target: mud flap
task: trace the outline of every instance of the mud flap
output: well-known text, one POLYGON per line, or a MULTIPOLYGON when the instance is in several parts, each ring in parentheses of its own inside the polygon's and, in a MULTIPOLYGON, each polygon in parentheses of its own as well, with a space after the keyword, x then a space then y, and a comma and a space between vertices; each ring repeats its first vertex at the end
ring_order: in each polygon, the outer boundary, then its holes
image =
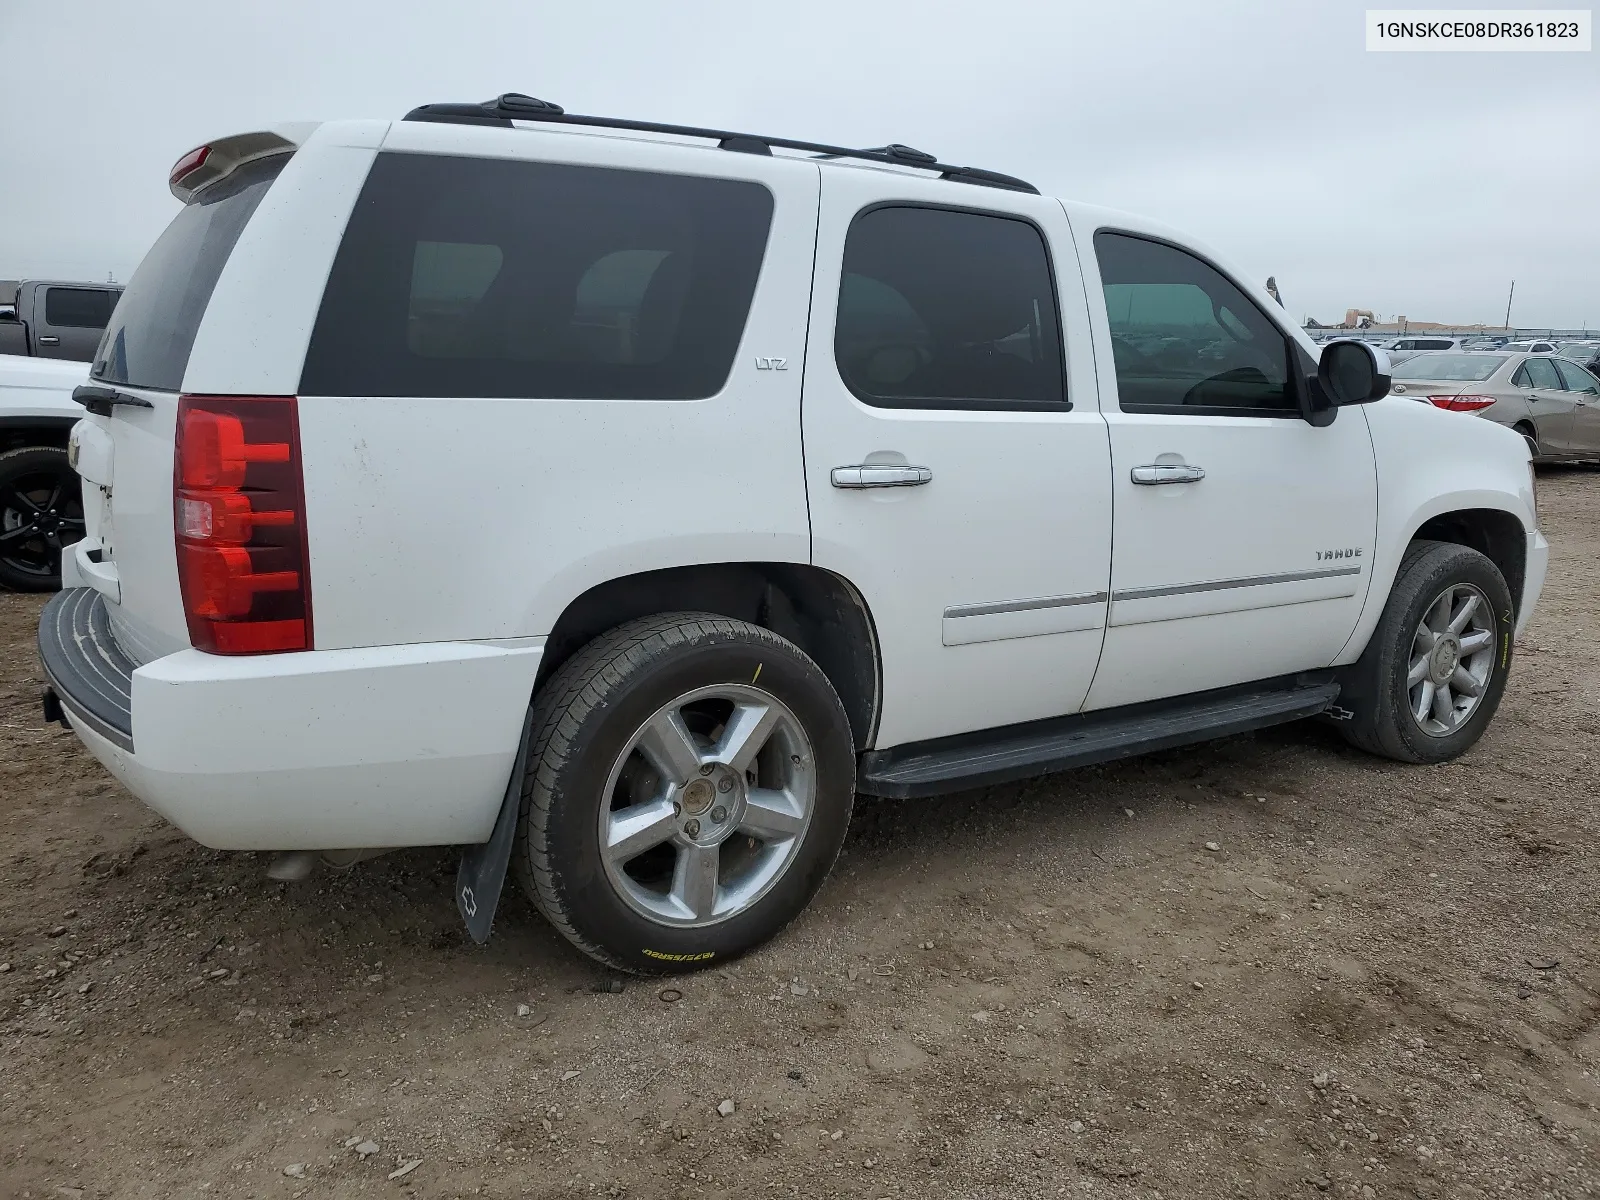
POLYGON ((498 817, 488 842, 464 848, 459 867, 456 884, 458 909, 474 941, 481 945, 488 940, 507 871, 519 813, 523 780, 529 752, 532 712, 528 713, 498 817))

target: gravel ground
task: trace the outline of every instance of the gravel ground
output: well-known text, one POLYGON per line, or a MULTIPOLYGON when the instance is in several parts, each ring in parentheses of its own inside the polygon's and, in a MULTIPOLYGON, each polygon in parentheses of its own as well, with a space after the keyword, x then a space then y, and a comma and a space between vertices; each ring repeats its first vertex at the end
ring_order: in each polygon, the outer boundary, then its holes
POLYGON ((812 1197, 1514 1197, 1600 1195, 1600 881, 1593 796, 1600 742, 1600 630, 1597 626, 1600 473, 1561 470, 1541 481, 1552 574, 1496 724, 1462 762, 1424 769, 1364 758, 1319 725, 1301 725, 1055 778, 924 802, 861 801, 841 866, 807 914, 771 946, 731 966, 672 981, 619 980, 581 959, 518 897, 509 899, 488 947, 468 943, 451 905, 452 854, 403 852, 289 886, 267 880, 263 856, 211 852, 190 842, 123 792, 63 731, 39 725, 33 632, 40 599, 0 594, 0 1197, 812 1197))

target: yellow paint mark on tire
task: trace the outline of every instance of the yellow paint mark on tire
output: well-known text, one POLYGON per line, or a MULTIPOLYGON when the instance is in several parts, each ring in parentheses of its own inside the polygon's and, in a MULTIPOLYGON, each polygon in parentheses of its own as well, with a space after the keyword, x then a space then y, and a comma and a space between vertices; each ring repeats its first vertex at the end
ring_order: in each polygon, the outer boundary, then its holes
POLYGON ((763 664, 758 664, 751 681, 752 685, 759 679, 763 664))

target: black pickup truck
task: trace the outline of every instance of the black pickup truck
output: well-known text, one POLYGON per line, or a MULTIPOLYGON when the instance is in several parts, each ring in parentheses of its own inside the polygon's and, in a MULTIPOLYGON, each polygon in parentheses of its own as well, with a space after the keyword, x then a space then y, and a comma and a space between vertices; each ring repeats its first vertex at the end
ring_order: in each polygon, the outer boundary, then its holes
POLYGON ((25 280, 20 282, 0 280, 0 353, 90 362, 122 290, 121 285, 25 280))

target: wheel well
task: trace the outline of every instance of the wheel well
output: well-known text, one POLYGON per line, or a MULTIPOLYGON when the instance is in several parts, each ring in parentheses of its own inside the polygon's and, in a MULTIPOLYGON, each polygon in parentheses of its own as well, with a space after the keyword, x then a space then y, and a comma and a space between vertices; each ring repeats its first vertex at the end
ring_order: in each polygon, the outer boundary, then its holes
POLYGON ((788 638, 808 654, 829 679, 843 703, 858 750, 869 746, 876 728, 880 690, 877 645, 871 615, 859 593, 840 577, 810 565, 775 563, 725 563, 665 569, 610 580, 581 594, 566 607, 549 635, 535 685, 536 689, 579 648, 605 631, 634 618, 664 612, 701 611, 748 621, 788 638))
POLYGON ((37 446, 63 449, 67 447, 71 428, 75 422, 69 419, 47 420, 17 418, 10 420, 0 419, 0 452, 37 446))
POLYGON ((1527 543, 1525 530, 1517 517, 1504 511, 1487 509, 1471 509, 1442 514, 1427 521, 1414 534, 1413 540, 1432 540, 1460 544, 1479 551, 1494 562, 1507 582, 1516 609, 1520 614, 1525 577, 1527 543))

